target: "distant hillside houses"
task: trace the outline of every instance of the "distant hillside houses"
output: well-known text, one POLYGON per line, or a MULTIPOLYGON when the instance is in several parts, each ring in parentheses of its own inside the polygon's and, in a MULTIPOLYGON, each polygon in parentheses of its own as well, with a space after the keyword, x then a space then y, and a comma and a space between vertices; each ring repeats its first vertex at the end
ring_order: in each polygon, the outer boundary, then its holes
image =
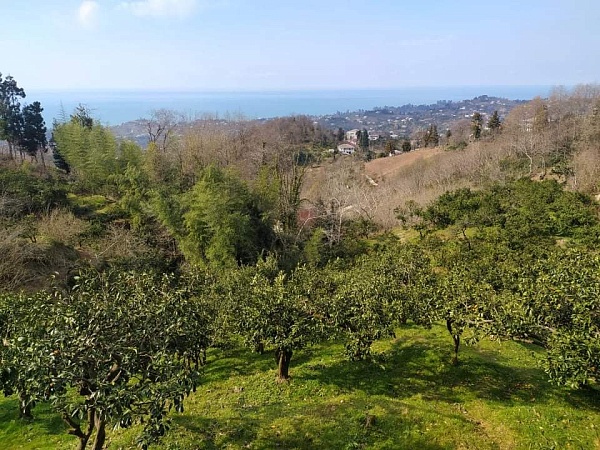
MULTIPOLYGON (((345 134, 345 140, 350 142, 355 143, 358 141, 359 135, 362 131, 359 129, 354 129, 347 131, 345 134)), ((380 138, 380 134, 372 131, 367 131, 368 137, 370 141, 375 141, 379 139, 380 138)))

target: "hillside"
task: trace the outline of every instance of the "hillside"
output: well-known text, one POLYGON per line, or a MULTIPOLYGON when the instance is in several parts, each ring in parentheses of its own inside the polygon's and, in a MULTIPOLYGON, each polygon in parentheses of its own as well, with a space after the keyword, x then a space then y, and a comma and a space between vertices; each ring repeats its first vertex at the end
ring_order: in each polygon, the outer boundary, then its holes
MULTIPOLYGON (((222 448, 449 449, 598 448, 598 375, 600 367, 600 209, 591 196, 600 189, 598 97, 574 95, 560 103, 538 100, 517 108, 501 123, 486 128, 476 114, 467 126, 445 135, 442 145, 363 162, 377 153, 365 141, 350 157, 328 152, 333 135, 305 117, 289 117, 229 130, 210 122, 195 124, 180 136, 156 129, 156 138, 146 150, 129 141, 121 141, 82 109, 54 128, 54 168, 26 158, 17 145, 0 166, 0 222, 7 231, 0 241, 4 261, 0 266, 0 387, 7 398, 0 402, 0 448, 65 448, 79 439, 79 449, 126 448, 154 445, 167 449, 222 448)), ((388 153, 399 142, 386 142, 388 153)))
POLYGON ((434 148, 427 148, 419 149, 406 153, 391 157, 385 157, 376 159, 365 163, 365 173, 376 181, 384 179, 395 175, 400 171, 405 169, 418 162, 428 160, 444 152, 444 149, 439 146, 434 148))

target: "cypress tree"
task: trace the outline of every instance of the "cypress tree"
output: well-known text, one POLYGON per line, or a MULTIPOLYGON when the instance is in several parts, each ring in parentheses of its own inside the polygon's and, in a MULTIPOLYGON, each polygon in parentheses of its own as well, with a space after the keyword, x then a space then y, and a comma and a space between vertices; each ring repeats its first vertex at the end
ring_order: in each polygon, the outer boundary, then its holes
POLYGON ((439 145, 439 135, 437 127, 437 125, 433 124, 430 128, 430 134, 429 141, 431 145, 431 146, 435 147, 435 146, 439 145))
POLYGON ((501 124, 500 118, 497 110, 496 109, 490 118, 487 125, 489 129, 493 131, 494 132, 498 130, 500 128, 501 124))
POLYGON ((479 112, 475 112, 472 117, 471 125, 471 129, 472 135, 475 140, 479 139, 481 137, 482 127, 483 120, 481 115, 479 112))
POLYGON ((29 155, 37 160, 37 154, 40 149, 43 153, 46 151, 47 141, 46 134, 47 130, 45 124, 42 114, 43 109, 41 106, 40 102, 35 101, 30 105, 25 106, 22 113, 23 119, 23 123, 22 138, 20 144, 29 155))

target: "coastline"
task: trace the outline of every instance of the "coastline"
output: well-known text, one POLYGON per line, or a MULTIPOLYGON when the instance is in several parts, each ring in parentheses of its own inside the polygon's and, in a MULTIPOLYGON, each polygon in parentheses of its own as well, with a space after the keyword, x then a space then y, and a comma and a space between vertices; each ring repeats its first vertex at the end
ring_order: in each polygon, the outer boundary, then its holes
POLYGON ((176 111, 190 118, 198 118, 203 116, 243 118, 251 119, 281 117, 296 114, 319 116, 341 112, 366 110, 386 106, 427 105, 442 101, 458 101, 485 95, 516 100, 528 100, 536 96, 548 96, 553 86, 541 85, 537 86, 474 86, 418 87, 391 89, 318 90, 263 91, 175 91, 153 90, 28 90, 26 102, 40 101, 44 109, 44 117, 48 125, 64 116, 68 116, 78 104, 86 105, 97 119, 108 125, 117 125, 149 116, 153 110, 168 109, 176 111))

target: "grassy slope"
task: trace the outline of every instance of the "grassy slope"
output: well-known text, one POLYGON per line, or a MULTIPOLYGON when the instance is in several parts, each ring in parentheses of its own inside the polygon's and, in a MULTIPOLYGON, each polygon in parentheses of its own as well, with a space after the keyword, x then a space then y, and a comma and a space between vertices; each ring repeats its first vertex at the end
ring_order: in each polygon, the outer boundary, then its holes
POLYGON ((434 147, 432 148, 423 148, 419 149, 392 157, 384 157, 375 159, 369 162, 365 163, 365 173, 377 181, 390 177, 394 177, 398 172, 409 167, 417 162, 431 159, 444 152, 444 147, 434 147))
MULTIPOLYGON (((275 384, 273 360, 270 354, 258 355, 240 349, 213 353, 205 372, 205 382, 187 402, 185 414, 174 415, 174 427, 159 448, 168 449, 272 449, 276 448, 295 449, 331 448, 336 449, 528 449, 532 448, 583 449, 600 448, 600 394, 598 390, 571 391, 549 385, 543 372, 537 368, 536 361, 542 354, 537 348, 515 342, 482 342, 476 346, 462 348, 462 363, 458 366, 449 365, 451 345, 446 331, 440 325, 429 332, 415 326, 403 329, 394 340, 378 343, 376 361, 352 363, 345 360, 340 345, 317 346, 294 355, 291 372, 293 379, 289 384, 275 384)), ((38 419, 31 424, 22 424, 16 417, 16 401, 9 399, 0 401, 0 448, 54 449, 67 447, 73 440, 66 436, 61 421, 36 408, 38 419)), ((134 448, 135 429, 109 433, 109 448, 134 448)))

